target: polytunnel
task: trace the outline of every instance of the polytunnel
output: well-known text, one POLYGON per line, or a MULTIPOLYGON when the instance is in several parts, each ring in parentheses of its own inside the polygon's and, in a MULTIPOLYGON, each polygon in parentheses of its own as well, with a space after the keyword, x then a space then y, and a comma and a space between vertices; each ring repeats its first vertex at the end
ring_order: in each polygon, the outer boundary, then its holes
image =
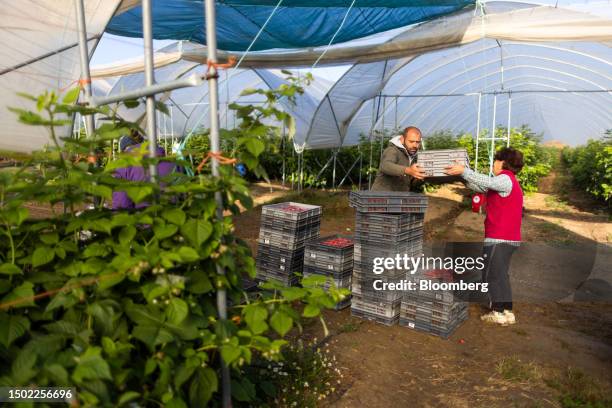
MULTIPOLYGON (((227 107, 231 103, 258 103, 257 95, 241 96, 243 88, 273 88, 287 80, 279 68, 287 68, 297 73, 311 72, 315 79, 294 106, 283 100, 280 106, 296 118, 295 149, 334 149, 359 143, 360 138, 384 129, 390 131, 409 125, 419 126, 426 135, 441 130, 479 134, 492 127, 528 125, 547 140, 554 139, 573 145, 601 135, 612 123, 612 7, 609 1, 463 1, 355 2, 251 1, 234 0, 218 2, 220 60, 233 56, 239 60, 240 68, 223 71, 219 79, 221 127, 232 127, 235 121, 227 107), (330 67, 341 67, 342 75, 330 77, 326 70, 330 67)), ((155 81, 159 83, 205 72, 206 48, 203 44, 202 7, 201 1, 155 1, 153 9, 155 38, 181 40, 155 52, 155 81)), ((159 96, 172 114, 158 118, 158 136, 180 138, 208 125, 207 86, 178 89, 159 96)), ((115 94, 144 86, 143 62, 135 59, 92 68, 92 83, 98 96, 115 94)), ((101 12, 102 6, 86 9, 101 21, 93 27, 96 42, 103 30, 117 35, 141 36, 141 9, 137 1, 122 1, 101 12)), ((42 147, 44 135, 15 123, 12 113, 1 113, 0 149, 29 150, 42 147)), ((74 55, 62 63, 71 70, 37 84, 32 89, 66 88, 78 77, 74 55)), ((37 65, 25 63, 20 69, 5 68, 0 79, 6 81, 37 65)), ((127 120, 144 120, 144 108, 121 112, 127 120)), ((3 102, 14 107, 17 99, 12 95, 3 102)), ((14 81, 4 89, 13 93, 14 81)), ((70 30, 63 30, 63 36, 69 37, 70 30)))

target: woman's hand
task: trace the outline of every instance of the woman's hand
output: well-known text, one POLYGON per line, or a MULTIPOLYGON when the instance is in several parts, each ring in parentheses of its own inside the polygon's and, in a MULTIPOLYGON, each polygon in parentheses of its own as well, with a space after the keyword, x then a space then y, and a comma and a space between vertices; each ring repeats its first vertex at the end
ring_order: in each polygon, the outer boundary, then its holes
POLYGON ((451 175, 453 176, 458 175, 462 175, 466 166, 459 164, 453 164, 455 165, 445 167, 445 172, 447 175, 451 175))

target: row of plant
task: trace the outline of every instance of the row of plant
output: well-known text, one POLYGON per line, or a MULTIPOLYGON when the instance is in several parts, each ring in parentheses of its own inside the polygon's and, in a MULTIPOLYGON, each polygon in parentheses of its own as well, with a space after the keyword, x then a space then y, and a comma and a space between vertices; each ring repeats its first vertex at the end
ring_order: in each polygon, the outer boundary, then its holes
POLYGON ((606 203, 609 207, 612 206, 612 129, 609 129, 601 139, 589 140, 585 145, 572 148, 566 146, 562 151, 562 159, 573 179, 575 184, 586 191, 595 198, 600 201, 606 203))
MULTIPOLYGON (((232 397, 236 406, 263 404, 285 397, 287 385, 277 374, 274 381, 255 381, 259 371, 250 369, 281 361, 287 343, 286 336, 293 329, 301 330, 303 319, 321 318, 321 309, 331 307, 347 294, 333 286, 326 292, 322 288, 325 279, 303 279, 302 286, 289 288, 271 283, 258 296, 248 296, 242 289, 243 277, 255 277, 255 264, 248 245, 235 236, 231 215, 218 222, 215 195, 221 193, 224 213, 238 213, 237 199, 246 208, 253 206, 246 181, 229 165, 221 165, 221 177, 212 177, 207 163, 198 171, 191 162, 172 157, 146 158, 146 145, 113 161, 104 159, 113 140, 139 127, 116 116, 117 108, 87 108, 77 104, 78 88, 61 97, 51 92, 37 97, 27 96, 37 108, 30 110, 15 109, 21 122, 48 128, 52 144, 44 151, 36 153, 16 170, 0 171, 0 362, 0 386, 15 387, 33 385, 77 388, 78 406, 193 407, 219 404, 221 388, 220 374, 223 364, 229 367, 232 377, 232 397), (163 159, 197 174, 177 170, 161 180, 133 182, 114 177, 116 168, 154 165, 163 159), (65 127, 75 113, 105 117, 92 139, 59 139, 57 131, 65 127), (124 191, 136 203, 147 203, 136 211, 113 211, 107 206, 116 191, 124 191), (59 210, 44 218, 33 219, 23 204, 33 202, 59 210), (228 319, 220 319, 215 296, 220 289, 226 290, 229 303, 228 319)), ((278 98, 292 98, 303 89, 297 82, 288 87, 260 92, 269 102, 262 106, 235 106, 241 124, 231 132, 235 146, 223 154, 242 163, 256 176, 266 175, 260 160, 269 140, 278 134, 278 129, 263 124, 271 118, 281 122, 291 122, 291 117, 275 108, 278 98)), ((132 100, 124 105, 136 107, 132 100)))

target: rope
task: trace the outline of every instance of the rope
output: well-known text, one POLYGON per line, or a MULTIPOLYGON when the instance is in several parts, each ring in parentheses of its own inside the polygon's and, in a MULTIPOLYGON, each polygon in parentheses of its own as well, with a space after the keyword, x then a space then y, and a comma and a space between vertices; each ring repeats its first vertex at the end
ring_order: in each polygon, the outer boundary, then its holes
POLYGON ((210 151, 204 156, 204 158, 203 159, 198 166, 196 170, 199 174, 201 172, 204 166, 208 161, 209 159, 213 158, 217 160, 220 164, 225 165, 232 165, 238 162, 236 158, 228 158, 221 155, 221 153, 214 153, 210 151))
POLYGON ((343 27, 350 12, 354 5, 356 0, 352 0, 351 4, 348 9, 342 20, 340 25, 332 37, 330 41, 326 47, 323 52, 317 59, 314 63, 311 68, 311 70, 316 67, 316 66, 322 58, 327 52, 333 43, 337 35, 343 27))

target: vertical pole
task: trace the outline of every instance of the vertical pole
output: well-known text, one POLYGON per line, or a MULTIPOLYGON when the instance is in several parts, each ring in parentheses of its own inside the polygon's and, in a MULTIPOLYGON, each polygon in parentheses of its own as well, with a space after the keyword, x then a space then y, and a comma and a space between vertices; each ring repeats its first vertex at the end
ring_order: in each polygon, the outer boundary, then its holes
POLYGON ((285 159, 285 150, 286 139, 285 135, 286 129, 285 125, 283 122, 282 137, 281 145, 282 147, 281 151, 282 159, 282 185, 284 188, 285 184, 285 173, 286 171, 285 166, 286 168, 285 159))
MULTIPOLYGON (((291 188, 292 192, 294 190, 295 178, 297 176, 297 172, 294 173, 292 170, 291 175, 291 188)), ((293 143, 292 144, 291 150, 292 154, 292 159, 296 158, 295 157, 295 147, 293 143)), ((291 161, 294 162, 294 160, 291 161)))
POLYGON ((333 152, 333 163, 332 182, 332 189, 335 189, 336 171, 336 165, 338 149, 333 152))
MULTIPOLYGON (((207 58, 210 63, 208 74, 209 103, 210 121, 210 138, 211 152, 217 155, 220 151, 219 121, 218 102, 218 77, 216 68, 214 65, 217 61, 216 22, 216 17, 215 4, 214 0, 205 0, 205 7, 207 58)), ((221 357, 219 357, 221 361, 222 387, 222 406, 226 408, 231 407, 231 381, 229 369, 221 357)), ((220 320, 227 320, 227 305, 226 292, 224 288, 217 289, 217 307, 220 320)), ((215 192, 216 210, 216 217, 219 223, 223 223, 223 202, 221 192, 215 192)), ((219 169, 219 164, 217 159, 213 157, 211 164, 212 176, 216 178, 220 176, 219 169)), ((217 264, 216 270, 219 275, 224 275, 225 272, 221 266, 217 264)))
POLYGON ((303 188, 303 177, 304 163, 304 159, 303 155, 304 151, 302 150, 303 151, 299 154, 300 158, 300 171, 299 188, 299 192, 302 192, 303 188))
MULTIPOLYGON (((85 93, 86 102, 90 102, 92 96, 90 70, 89 63, 89 55, 87 39, 85 13, 83 0, 75 0, 75 7, 77 22, 79 50, 80 54, 81 80, 81 85, 85 93)), ((87 137, 93 137, 94 131, 94 115, 86 115, 84 119, 87 137)))
POLYGON ((477 121, 476 134, 475 159, 474 168, 476 172, 478 169, 479 147, 480 131, 481 113, 481 109, 482 93, 478 93, 478 104, 477 121))
POLYGON ((174 131, 173 112, 173 104, 171 104, 170 107, 170 123, 171 141, 171 149, 175 148, 174 147, 175 140, 174 139, 174 131))
POLYGON ((398 130, 398 120, 397 122, 398 116, 398 98, 396 95, 395 100, 395 109, 394 126, 394 130, 398 130))
POLYGON ((493 160, 495 152, 495 135, 496 127, 495 129, 496 117, 496 110, 497 98, 497 94, 494 94, 493 115, 492 115, 491 138, 491 147, 489 155, 490 166, 489 171, 489 175, 493 175, 493 160))
POLYGON ((363 157, 361 149, 361 145, 362 144, 358 145, 359 155, 360 164, 359 169, 359 179, 358 190, 361 190, 362 176, 362 167, 363 157))
MULTIPOLYGON (((144 41, 145 86, 151 86, 155 83, 154 74, 153 49, 152 8, 152 0, 142 0, 143 37, 144 41)), ((149 147, 149 157, 153 159, 156 155, 156 122, 155 99, 155 95, 146 96, 146 118, 149 147)), ((154 181, 157 176, 157 166, 152 163, 149 167, 151 181, 154 181)))
POLYGON ((381 122, 381 142, 380 153, 379 164, 382 159, 382 158, 384 147, 385 124, 384 119, 385 119, 386 101, 386 97, 383 97, 383 108, 381 122))
POLYGON ((510 147, 511 123, 511 110, 512 104, 511 93, 509 93, 508 96, 508 109, 507 136, 507 142, 506 147, 510 147))

